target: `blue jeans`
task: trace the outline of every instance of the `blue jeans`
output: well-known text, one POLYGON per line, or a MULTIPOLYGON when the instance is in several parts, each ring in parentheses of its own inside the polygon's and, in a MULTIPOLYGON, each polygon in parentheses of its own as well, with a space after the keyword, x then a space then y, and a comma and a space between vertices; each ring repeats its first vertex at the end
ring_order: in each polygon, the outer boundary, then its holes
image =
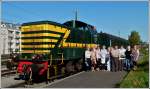
POLYGON ((91 59, 90 58, 86 58, 85 64, 86 66, 86 70, 91 70, 91 59))
POLYGON ((133 64, 131 59, 125 59, 125 64, 126 70, 130 70, 133 65, 133 64))

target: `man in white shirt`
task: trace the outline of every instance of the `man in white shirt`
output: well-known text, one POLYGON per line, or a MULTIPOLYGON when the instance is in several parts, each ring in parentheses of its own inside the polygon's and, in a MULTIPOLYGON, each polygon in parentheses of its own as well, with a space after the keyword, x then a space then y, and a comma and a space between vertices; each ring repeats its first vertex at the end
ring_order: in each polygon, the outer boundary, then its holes
POLYGON ((125 52, 126 50, 122 45, 119 50, 120 58, 125 58, 125 52))
POLYGON ((106 62, 105 64, 107 52, 106 47, 104 44, 100 52, 101 59, 102 69, 106 70, 106 62))
POLYGON ((87 47, 86 51, 85 52, 85 63, 86 71, 92 70, 91 69, 91 53, 90 48, 87 47))

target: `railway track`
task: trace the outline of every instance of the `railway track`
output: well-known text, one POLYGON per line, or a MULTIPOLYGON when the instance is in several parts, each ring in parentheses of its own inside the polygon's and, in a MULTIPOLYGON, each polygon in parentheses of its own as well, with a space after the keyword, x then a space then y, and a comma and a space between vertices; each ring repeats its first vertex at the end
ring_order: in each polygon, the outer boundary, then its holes
POLYGON ((1 74, 2 78, 4 76, 15 74, 16 74, 16 70, 1 70, 1 74))
MULTIPOLYGON (((56 82, 63 80, 69 77, 73 76, 81 72, 74 73, 70 75, 62 78, 54 78, 54 80, 48 83, 46 83, 46 81, 40 82, 40 83, 33 83, 33 85, 27 85, 25 82, 22 82, 22 83, 17 83, 18 84, 13 85, 6 88, 37 88, 37 87, 41 87, 41 88, 51 84, 50 85, 56 82)), ((81 71, 82 72, 82 71, 81 71)))

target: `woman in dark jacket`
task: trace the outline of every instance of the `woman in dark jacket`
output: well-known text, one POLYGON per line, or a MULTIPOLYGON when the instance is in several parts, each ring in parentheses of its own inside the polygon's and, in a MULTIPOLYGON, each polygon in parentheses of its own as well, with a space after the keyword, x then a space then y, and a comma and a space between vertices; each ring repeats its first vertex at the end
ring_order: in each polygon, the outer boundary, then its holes
POLYGON ((132 47, 128 46, 126 52, 125 53, 126 61, 125 65, 126 63, 126 70, 130 70, 131 68, 132 62, 131 55, 132 53, 131 48, 132 47))

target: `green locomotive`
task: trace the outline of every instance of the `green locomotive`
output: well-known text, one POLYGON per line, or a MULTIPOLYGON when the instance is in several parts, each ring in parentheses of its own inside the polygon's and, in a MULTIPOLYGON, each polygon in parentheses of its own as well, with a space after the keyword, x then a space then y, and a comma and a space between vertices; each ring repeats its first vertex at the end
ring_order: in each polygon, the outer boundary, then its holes
MULTIPOLYGON (((104 45, 109 46, 109 42, 110 38, 106 36, 108 35, 107 34, 97 33, 97 32, 94 26, 88 24, 80 21, 74 20, 70 20, 72 21, 68 21, 63 24, 58 23, 50 21, 43 21, 31 22, 22 24, 21 29, 21 50, 22 48, 21 54, 18 61, 18 68, 17 70, 21 79, 22 79, 25 73, 23 72, 26 70, 27 74, 31 76, 31 69, 32 71, 32 79, 36 81, 40 79, 38 78, 49 80, 56 78, 61 77, 65 75, 75 73, 83 70, 84 68, 84 52, 86 47, 94 47, 98 45, 104 45), (31 67, 30 71, 27 69, 31 67), (41 76, 39 77, 34 77, 36 76, 41 76)), ((111 39, 115 44, 117 40, 118 40, 122 42, 123 44, 127 44, 127 41, 123 39, 112 40, 115 38, 111 36, 111 39)), ((27 80, 29 79, 24 79, 27 80)))

